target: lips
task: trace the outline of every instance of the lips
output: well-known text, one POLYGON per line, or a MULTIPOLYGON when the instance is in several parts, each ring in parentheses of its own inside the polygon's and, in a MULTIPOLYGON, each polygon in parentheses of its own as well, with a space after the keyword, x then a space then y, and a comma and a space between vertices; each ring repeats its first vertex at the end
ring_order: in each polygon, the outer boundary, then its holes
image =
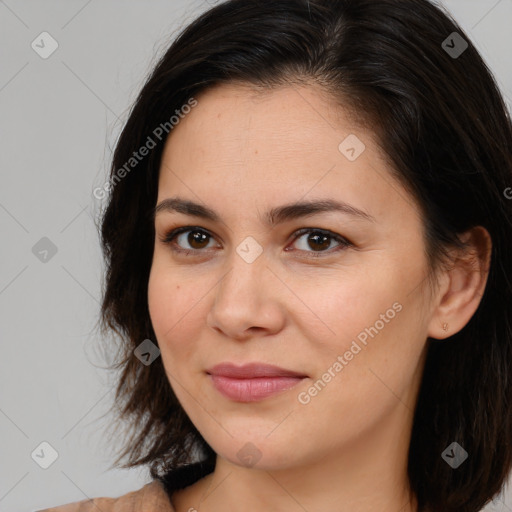
POLYGON ((251 363, 240 366, 237 366, 231 363, 221 363, 207 370, 207 374, 239 379, 249 379, 263 377, 290 377, 303 378, 308 376, 306 374, 282 368, 277 366, 260 363, 251 363))
POLYGON ((229 363, 223 363, 206 370, 213 385, 224 397, 237 402, 255 402, 289 390, 306 378, 305 374, 271 365, 260 363, 252 363, 240 366, 229 363))

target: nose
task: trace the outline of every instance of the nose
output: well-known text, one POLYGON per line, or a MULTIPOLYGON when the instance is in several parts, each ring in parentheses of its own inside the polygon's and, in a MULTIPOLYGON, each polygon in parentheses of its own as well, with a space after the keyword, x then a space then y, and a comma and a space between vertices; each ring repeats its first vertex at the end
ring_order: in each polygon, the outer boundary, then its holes
POLYGON ((231 259, 229 269, 224 275, 214 289, 215 298, 207 316, 207 325, 211 328, 232 339, 241 340, 256 336, 263 336, 279 332, 283 327, 285 320, 284 308, 280 296, 284 293, 283 286, 267 266, 268 263, 263 254, 252 263, 248 263, 235 253, 231 259))

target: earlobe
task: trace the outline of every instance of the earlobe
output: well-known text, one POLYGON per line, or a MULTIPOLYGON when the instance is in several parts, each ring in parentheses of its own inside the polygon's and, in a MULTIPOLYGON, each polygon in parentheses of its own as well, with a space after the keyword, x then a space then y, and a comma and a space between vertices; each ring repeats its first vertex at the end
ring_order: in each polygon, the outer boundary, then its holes
POLYGON ((447 286, 442 287, 439 291, 438 304, 433 312, 427 335, 431 338, 438 339, 445 339, 459 332, 470 320, 478 308, 485 290, 490 267, 492 244, 491 238, 487 230, 480 225, 468 231, 461 238, 468 246, 463 252, 458 251, 449 269, 444 272, 447 279, 447 286))

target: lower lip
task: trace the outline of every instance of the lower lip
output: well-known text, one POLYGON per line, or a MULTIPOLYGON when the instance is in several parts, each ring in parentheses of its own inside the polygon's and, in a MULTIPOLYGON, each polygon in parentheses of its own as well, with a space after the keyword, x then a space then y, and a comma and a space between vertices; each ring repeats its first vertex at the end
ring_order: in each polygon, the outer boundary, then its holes
POLYGON ((216 389, 226 397, 235 401, 246 402, 258 401, 292 388, 305 378, 299 377, 264 377, 239 379, 216 375, 209 374, 216 389))

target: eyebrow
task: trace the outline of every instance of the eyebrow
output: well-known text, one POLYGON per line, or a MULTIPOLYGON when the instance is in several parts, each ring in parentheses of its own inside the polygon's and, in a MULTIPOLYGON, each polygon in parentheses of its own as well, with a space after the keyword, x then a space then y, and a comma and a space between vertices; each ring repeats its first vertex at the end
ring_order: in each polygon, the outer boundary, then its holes
MULTIPOLYGON (((376 219, 370 214, 343 202, 330 199, 296 202, 273 208, 266 213, 264 219, 269 225, 275 225, 291 220, 305 217, 325 212, 339 212, 360 219, 376 223, 376 219)), ((214 222, 218 222, 222 219, 214 210, 189 200, 182 199, 178 197, 173 197, 162 200, 153 210, 153 218, 156 218, 157 214, 161 212, 176 212, 209 220, 214 222)))

